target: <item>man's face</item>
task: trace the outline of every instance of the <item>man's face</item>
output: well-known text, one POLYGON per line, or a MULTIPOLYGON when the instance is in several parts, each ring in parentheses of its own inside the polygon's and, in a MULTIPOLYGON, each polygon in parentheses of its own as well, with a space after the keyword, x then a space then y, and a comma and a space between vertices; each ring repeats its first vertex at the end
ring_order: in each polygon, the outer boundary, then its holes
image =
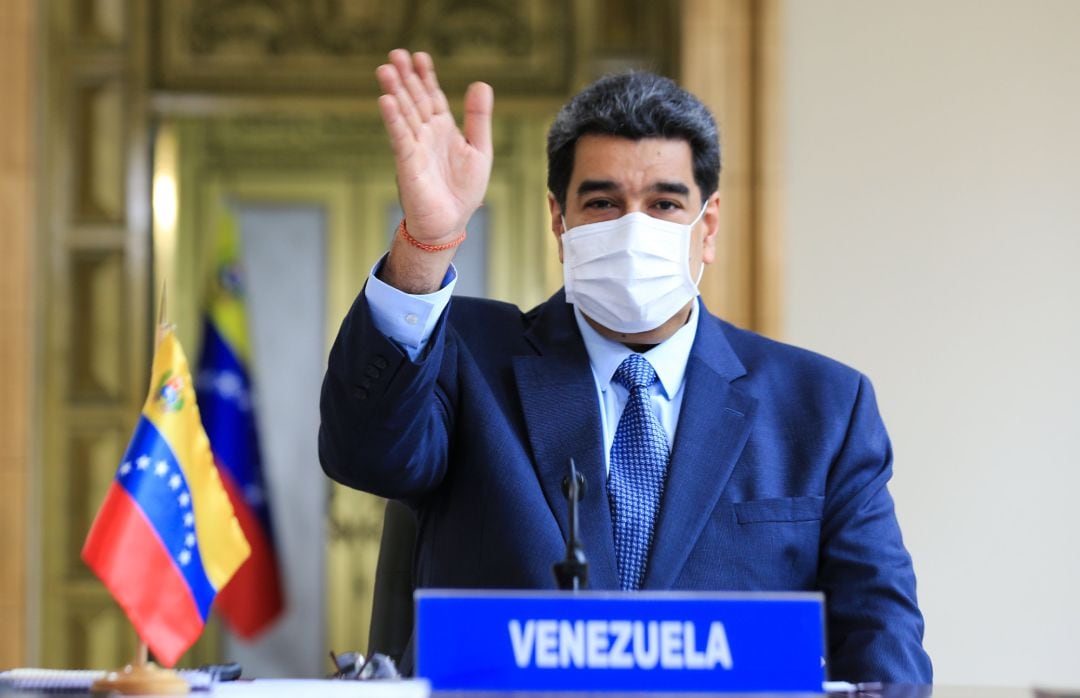
MULTIPOLYGON (((687 224, 694 220, 701 209, 701 193, 694 179, 691 148, 684 139, 647 138, 638 140, 602 135, 585 135, 576 142, 574 165, 567 192, 565 211, 561 211, 553 196, 549 195, 553 231, 559 242, 559 261, 563 260, 562 235, 568 228, 618 218, 632 212, 641 212, 656 218, 687 224), (559 214, 565 217, 565 228, 559 214)), ((691 232, 690 272, 696 274, 702 263, 713 263, 715 256, 715 238, 718 226, 718 193, 712 193, 707 202, 705 214, 691 232)))
MULTIPOLYGON (((649 138, 638 140, 602 135, 585 135, 576 142, 574 164, 566 196, 566 210, 562 211, 553 196, 549 194, 552 230, 558 240, 560 261, 564 261, 562 237, 565 230, 581 225, 619 218, 629 213, 640 212, 656 218, 686 224, 692 223, 701 210, 702 197, 693 175, 692 152, 687 141, 679 139, 649 138)), ((714 192, 707 198, 704 215, 692 229, 689 261, 691 274, 696 276, 703 264, 711 264, 715 258, 715 241, 719 223, 718 193, 714 192)), ((651 336, 635 338, 644 341, 661 340, 668 332, 663 327, 652 332, 639 334, 651 336)), ((620 341, 636 339, 627 335, 618 335, 620 341)), ((670 323, 677 328, 676 317, 670 323)))

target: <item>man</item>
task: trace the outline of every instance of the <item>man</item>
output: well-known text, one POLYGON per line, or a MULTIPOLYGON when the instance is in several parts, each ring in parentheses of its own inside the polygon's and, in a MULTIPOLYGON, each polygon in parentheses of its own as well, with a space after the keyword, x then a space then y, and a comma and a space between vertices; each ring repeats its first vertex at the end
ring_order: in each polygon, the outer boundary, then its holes
POLYGON ((320 457, 325 472, 341 483, 408 503, 419 520, 414 580, 421 587, 552 588, 552 563, 564 557, 567 520, 562 485, 572 457, 586 480, 579 520, 593 589, 722 590, 821 590, 826 594, 830 677, 929 684, 932 666, 921 645, 923 622, 915 599, 915 580, 886 486, 891 474, 891 449, 867 379, 834 361, 739 330, 711 315, 698 303, 696 285, 704 265, 712 262, 719 221, 719 149, 715 123, 703 104, 668 80, 643 73, 601 79, 570 100, 549 131, 549 204, 566 280, 565 289, 526 314, 502 302, 449 297, 457 276, 450 263, 469 219, 483 199, 491 166, 492 89, 476 82, 466 91, 463 131, 458 130, 427 54, 395 50, 376 74, 382 89, 379 107, 395 154, 404 222, 341 326, 323 385, 320 457))

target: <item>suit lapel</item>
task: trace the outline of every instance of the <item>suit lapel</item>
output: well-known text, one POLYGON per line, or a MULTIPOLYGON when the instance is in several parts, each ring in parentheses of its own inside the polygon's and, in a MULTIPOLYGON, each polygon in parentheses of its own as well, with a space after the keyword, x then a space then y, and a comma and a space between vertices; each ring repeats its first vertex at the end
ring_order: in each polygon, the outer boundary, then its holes
POLYGON ((730 381, 746 373, 723 333, 719 321, 702 308, 701 318, 687 368, 684 395, 672 454, 643 587, 647 589, 670 589, 709 519, 748 439, 755 400, 730 385, 730 381))
POLYGON ((562 482, 568 475, 570 458, 574 458, 576 466, 586 479, 586 491, 579 505, 579 531, 589 565, 589 587, 595 589, 618 589, 618 575, 606 489, 606 470, 604 462, 598 397, 588 358, 568 304, 560 292, 545 304, 526 337, 540 355, 514 357, 514 370, 538 477, 545 496, 565 540, 568 534, 567 502, 562 490, 562 482))

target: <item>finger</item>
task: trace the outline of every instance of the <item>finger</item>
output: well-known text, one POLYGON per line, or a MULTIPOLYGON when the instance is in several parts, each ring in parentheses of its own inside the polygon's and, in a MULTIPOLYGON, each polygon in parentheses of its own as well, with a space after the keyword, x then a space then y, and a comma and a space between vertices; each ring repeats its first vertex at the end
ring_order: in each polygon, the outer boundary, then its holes
POLYGON ((375 75, 378 83, 384 94, 391 95, 395 94, 401 87, 402 83, 400 75, 395 66, 388 64, 382 64, 376 68, 375 75))
POLYGON ((419 77, 416 73, 411 73, 405 77, 404 84, 416 108, 421 121, 427 122, 431 118, 433 111, 432 104, 429 96, 419 77))
POLYGON ((412 57, 409 51, 405 49, 398 48, 390 51, 388 54, 391 64, 397 69, 403 78, 407 75, 412 72, 412 57))
POLYGON ((438 82, 432 57, 427 52, 419 52, 413 56, 418 75, 427 91, 432 107, 433 113, 438 114, 449 110, 448 101, 438 82))
POLYGON ((384 64, 376 68, 376 77, 385 95, 392 96, 397 102, 400 112, 416 136, 419 137, 422 126, 422 123, 416 108, 408 91, 403 84, 400 72, 397 66, 384 64))
POLYGON ((383 123, 389 138, 391 147, 396 157, 400 160, 408 159, 411 155, 415 139, 412 129, 406 122, 399 108, 398 101, 391 95, 383 94, 378 100, 378 104, 383 123))
POLYGON ((414 59, 406 49, 395 49, 388 54, 392 64, 396 68, 404 87, 408 92, 410 98, 420 120, 425 122, 430 118, 432 111, 430 99, 420 79, 414 69, 414 59))
POLYGON ((494 99, 493 90, 490 85, 480 82, 471 83, 466 92, 464 104, 465 109, 464 130, 465 137, 468 142, 490 158, 492 157, 491 126, 494 99))
POLYGON ((415 106, 407 90, 403 86, 393 94, 405 119, 417 138, 421 136, 423 123, 415 106))

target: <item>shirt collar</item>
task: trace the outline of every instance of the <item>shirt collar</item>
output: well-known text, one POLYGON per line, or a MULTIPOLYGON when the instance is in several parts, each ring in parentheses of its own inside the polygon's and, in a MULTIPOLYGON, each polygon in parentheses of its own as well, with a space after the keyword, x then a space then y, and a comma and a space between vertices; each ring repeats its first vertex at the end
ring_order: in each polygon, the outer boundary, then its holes
MULTIPOLYGON (((682 384, 698 324, 699 304, 695 298, 688 321, 668 339, 642 354, 656 371, 666 398, 670 400, 675 396, 682 384)), ((574 305, 574 315, 588 354, 592 370, 601 390, 606 392, 610 386, 614 373, 625 358, 634 352, 622 344, 602 336, 588 323, 578 308, 574 305)))

